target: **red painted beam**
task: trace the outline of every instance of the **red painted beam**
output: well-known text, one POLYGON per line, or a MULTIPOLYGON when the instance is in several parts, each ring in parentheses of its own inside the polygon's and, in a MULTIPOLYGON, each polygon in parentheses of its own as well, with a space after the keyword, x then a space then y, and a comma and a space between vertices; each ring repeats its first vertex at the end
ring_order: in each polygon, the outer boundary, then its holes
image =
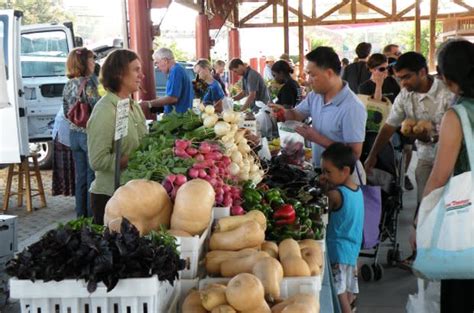
POLYGON ((200 13, 196 18, 196 59, 202 59, 200 58, 209 59, 210 57, 210 47, 209 24, 209 20, 207 15, 200 13))
MULTIPOLYGON (((229 32, 229 49, 228 53, 229 57, 229 61, 234 58, 241 58, 240 39, 239 30, 236 28, 232 28, 229 32)), ((231 72, 230 78, 231 82, 231 83, 235 83, 238 79, 236 75, 231 72)))
POLYGON ((154 71, 152 53, 153 55, 153 50, 152 41, 153 43, 152 26, 149 2, 142 0, 128 0, 130 27, 130 48, 138 53, 137 54, 141 57, 143 71, 145 78, 142 86, 143 90, 140 91, 139 98, 145 100, 156 99, 154 71))

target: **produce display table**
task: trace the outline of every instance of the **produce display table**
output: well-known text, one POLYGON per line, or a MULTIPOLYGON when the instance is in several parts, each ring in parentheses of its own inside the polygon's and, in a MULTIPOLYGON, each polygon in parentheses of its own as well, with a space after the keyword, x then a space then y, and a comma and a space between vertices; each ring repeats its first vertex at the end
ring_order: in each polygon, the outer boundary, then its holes
POLYGON ((331 271, 329 259, 326 252, 325 255, 325 261, 323 277, 321 289, 320 294, 320 312, 342 313, 338 299, 334 289, 333 281, 330 270, 331 271))

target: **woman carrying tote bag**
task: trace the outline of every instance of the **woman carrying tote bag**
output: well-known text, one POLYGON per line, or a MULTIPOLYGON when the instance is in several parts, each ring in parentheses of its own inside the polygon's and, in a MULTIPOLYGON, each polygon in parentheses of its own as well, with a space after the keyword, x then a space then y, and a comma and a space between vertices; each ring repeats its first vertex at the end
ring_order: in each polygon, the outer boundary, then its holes
POLYGON ((474 118, 474 44, 464 40, 448 41, 438 52, 438 70, 449 89, 457 95, 458 99, 454 107, 445 113, 440 128, 439 145, 434 165, 424 191, 424 199, 420 208, 418 220, 417 238, 418 254, 414 266, 414 270, 431 279, 441 279, 441 312, 472 313, 474 309, 474 232, 474 206, 473 202, 474 194, 474 145, 473 140, 474 118), (425 249, 427 257, 421 254, 425 249))

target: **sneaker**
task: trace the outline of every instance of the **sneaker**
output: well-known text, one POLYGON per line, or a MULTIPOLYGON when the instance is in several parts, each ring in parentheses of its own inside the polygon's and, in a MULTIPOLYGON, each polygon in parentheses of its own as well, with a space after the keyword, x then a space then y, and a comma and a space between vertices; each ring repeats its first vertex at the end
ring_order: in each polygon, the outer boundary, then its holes
POLYGON ((410 180, 408 176, 405 176, 404 185, 404 189, 410 191, 414 189, 414 187, 410 180))

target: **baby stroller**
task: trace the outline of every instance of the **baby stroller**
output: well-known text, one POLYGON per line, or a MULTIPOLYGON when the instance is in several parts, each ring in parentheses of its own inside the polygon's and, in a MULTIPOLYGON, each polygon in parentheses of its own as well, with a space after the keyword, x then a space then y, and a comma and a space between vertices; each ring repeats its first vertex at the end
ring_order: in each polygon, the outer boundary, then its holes
MULTIPOLYGON (((402 199, 403 197, 404 159, 400 149, 395 149, 393 144, 390 141, 382 150, 378 156, 377 162, 373 171, 372 175, 367 177, 368 184, 381 186, 381 191, 382 209, 380 221, 369 220, 364 223, 364 234, 366 228, 370 228, 373 234, 378 232, 378 238, 372 241, 370 245, 364 242, 363 247, 369 249, 361 251, 360 256, 374 259, 373 264, 369 265, 365 263, 361 268, 361 276, 364 281, 369 281, 373 279, 377 281, 381 279, 383 275, 383 268, 378 262, 380 246, 390 247, 387 253, 387 264, 394 265, 400 261, 400 256, 399 245, 397 235, 399 214, 403 206, 402 199)), ((375 131, 367 131, 360 161, 364 163, 375 141, 377 134, 375 131)))

